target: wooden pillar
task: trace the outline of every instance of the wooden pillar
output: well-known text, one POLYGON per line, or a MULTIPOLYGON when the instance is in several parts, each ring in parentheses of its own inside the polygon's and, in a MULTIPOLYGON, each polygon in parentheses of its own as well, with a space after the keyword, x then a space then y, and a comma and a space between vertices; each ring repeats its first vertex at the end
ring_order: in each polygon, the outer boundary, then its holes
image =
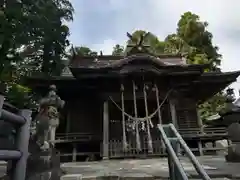
POLYGON ((157 85, 156 84, 154 85, 155 87, 156 99, 158 111, 158 123, 161 124, 162 124, 161 108, 160 106, 159 95, 159 91, 157 85))
POLYGON ((228 146, 232 146, 232 141, 229 139, 227 139, 228 146))
POLYGON ((55 139, 56 141, 55 137, 56 131, 56 126, 54 126, 50 128, 50 133, 49 131, 50 137, 50 143, 51 141, 54 147, 55 145, 55 139))
MULTIPOLYGON (((150 123, 151 119, 147 119, 147 127, 148 143, 148 152, 151 153, 153 152, 152 139, 150 129, 150 123)), ((147 91, 146 93, 147 87, 144 82, 143 95, 144 93, 144 97, 145 113, 147 118, 149 115, 148 110, 147 95, 147 91)))
POLYGON ((212 147, 215 148, 216 148, 216 141, 213 141, 212 143, 212 147))
MULTIPOLYGON (((138 116, 137 106, 136 93, 136 89, 137 89, 134 81, 132 81, 133 87, 133 94, 134 108, 134 112, 136 119, 138 116)), ((135 129, 136 127, 136 140, 137 150, 140 151, 141 151, 140 135, 139 134, 139 122, 136 122, 135 129)))
POLYGON ((197 123, 200 129, 200 133, 204 133, 204 128, 202 120, 199 113, 197 109, 197 105, 196 107, 197 119, 197 123))
POLYGON ((205 155, 203 153, 202 141, 201 140, 199 141, 198 142, 199 155, 201 156, 205 155))
MULTIPOLYGON (((196 110, 197 118, 197 122, 198 126, 200 129, 200 133, 203 134, 204 132, 203 123, 199 113, 197 109, 197 104, 195 108, 196 110)), ((204 155, 203 150, 202 143, 201 139, 198 143, 198 147, 200 156, 203 156, 204 155)))
MULTIPOLYGON (((162 119, 161 110, 159 96, 159 91, 157 86, 155 83, 154 88, 155 86, 156 99, 158 111, 158 123, 161 124, 162 124, 162 119)), ((165 153, 165 148, 166 148, 164 143, 162 139, 162 136, 161 139, 161 146, 162 150, 161 148, 161 153, 165 153)))
POLYGON ((71 121, 71 114, 69 113, 71 113, 68 109, 66 120, 66 129, 65 132, 67 137, 68 135, 69 131, 70 133, 71 121))
POLYGON ((77 158, 77 151, 76 144, 73 144, 72 158, 72 161, 75 162, 76 162, 77 158))
POLYGON ((103 159, 108 159, 109 157, 109 110, 108 101, 105 101, 103 105, 103 159))
POLYGON ((122 129, 123 135, 122 139, 123 147, 123 151, 126 151, 127 147, 127 143, 126 132, 125 117, 125 108, 124 93, 124 86, 125 85, 121 84, 121 90, 120 88, 121 92, 121 101, 122 117, 122 129))
POLYGON ((177 130, 178 128, 177 115, 176 110, 176 106, 175 102, 171 97, 169 100, 170 111, 171 113, 172 123, 175 127, 177 130))

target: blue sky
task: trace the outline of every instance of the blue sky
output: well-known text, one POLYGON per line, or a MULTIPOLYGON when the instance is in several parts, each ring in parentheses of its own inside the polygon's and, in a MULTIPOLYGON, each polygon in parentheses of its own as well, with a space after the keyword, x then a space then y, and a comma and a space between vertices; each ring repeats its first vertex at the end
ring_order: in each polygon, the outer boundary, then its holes
MULTIPOLYGON (((73 45, 84 45, 98 51, 102 50, 104 54, 109 54, 112 52, 112 48, 116 43, 123 44, 127 39, 126 32, 132 32, 135 30, 140 29, 152 32, 158 36, 160 40, 165 38, 169 34, 175 32, 177 22, 182 14, 187 11, 191 11, 199 15, 203 21, 209 21, 209 29, 213 34, 214 45, 215 44, 220 47, 220 52, 223 56, 222 67, 222 71, 229 71, 240 70, 239 51, 240 53, 240 1, 234 0, 229 1, 225 0, 143 0, 70 0, 75 8, 74 21, 69 24, 71 33, 70 39, 73 45)), ((235 83, 232 87, 240 89, 240 83, 235 83)))

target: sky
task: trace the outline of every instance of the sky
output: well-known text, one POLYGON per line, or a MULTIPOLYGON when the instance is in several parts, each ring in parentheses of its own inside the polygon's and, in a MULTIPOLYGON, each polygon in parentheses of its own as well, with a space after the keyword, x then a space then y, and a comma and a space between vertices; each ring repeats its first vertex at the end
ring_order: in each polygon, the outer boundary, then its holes
MULTIPOLYGON (((213 33, 213 43, 220 48, 219 53, 223 54, 222 66, 221 64, 222 71, 233 71, 240 70, 240 62, 238 62, 240 42, 240 0, 153 0, 70 0, 75 10, 74 17, 74 21, 69 24, 71 34, 70 37, 71 43, 75 46, 86 46, 98 52, 102 50, 104 54, 111 54, 114 44, 120 44, 124 45, 127 39, 126 32, 133 32, 140 29, 142 30, 149 31, 158 36, 160 40, 164 40, 167 35, 176 32, 177 23, 183 13, 189 11, 199 15, 202 21, 207 21, 209 24, 208 30, 213 33)), ((240 77, 238 82, 231 85, 235 89, 235 93, 240 87, 240 77)))

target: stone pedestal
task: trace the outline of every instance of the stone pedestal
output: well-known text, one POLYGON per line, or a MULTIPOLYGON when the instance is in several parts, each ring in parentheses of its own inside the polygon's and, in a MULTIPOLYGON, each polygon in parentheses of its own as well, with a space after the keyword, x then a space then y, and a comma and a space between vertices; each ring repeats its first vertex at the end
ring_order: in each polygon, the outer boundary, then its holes
POLYGON ((240 162, 240 144, 234 144, 228 147, 228 153, 225 157, 227 162, 240 162))
POLYGON ((225 157, 227 162, 240 162, 240 124, 238 123, 234 123, 230 125, 228 129, 228 132, 229 140, 233 141, 232 142, 232 146, 231 144, 228 148, 228 153, 225 157))

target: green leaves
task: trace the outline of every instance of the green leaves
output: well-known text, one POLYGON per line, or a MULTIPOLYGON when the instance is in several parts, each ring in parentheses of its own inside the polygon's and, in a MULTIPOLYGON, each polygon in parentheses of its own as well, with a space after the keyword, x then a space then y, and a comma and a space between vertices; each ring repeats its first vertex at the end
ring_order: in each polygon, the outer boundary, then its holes
MULTIPOLYGON (((145 40, 144 38, 144 44, 151 45, 148 50, 156 55, 164 53, 179 54, 184 54, 188 64, 209 64, 210 68, 204 71, 219 71, 219 66, 221 63, 221 54, 218 53, 218 47, 213 45, 212 40, 213 35, 207 30, 208 23, 201 21, 199 16, 191 12, 187 12, 183 14, 178 22, 176 32, 167 36, 164 41, 160 41, 157 36, 151 33, 145 40)), ((199 105, 199 111, 202 118, 215 114, 225 107, 226 95, 222 92, 217 94, 210 99, 204 103, 199 105)), ((138 30, 132 33, 133 38, 126 43, 131 44, 138 40, 141 35, 147 33, 142 30, 138 30)), ((116 52, 116 47, 114 47, 113 54, 116 52)), ((128 51, 127 47, 124 51, 128 51)))
POLYGON ((69 44, 68 38, 69 30, 67 26, 63 24, 63 21, 68 21, 73 20, 73 8, 69 0, 21 0, 23 1, 15 0, 6 0, 8 1, 3 1, 4 5, 0 3, 0 82, 8 84, 11 102, 22 102, 18 98, 27 92, 22 93, 22 87, 19 91, 19 83, 21 82, 21 78, 31 72, 41 72, 47 75, 59 75, 63 67, 62 64, 62 60, 65 56, 65 49, 69 44))
POLYGON ((124 47, 118 44, 117 45, 116 44, 114 48, 113 46, 113 50, 112 55, 117 56, 125 55, 124 54, 124 47))
POLYGON ((31 91, 30 89, 15 83, 12 83, 8 84, 8 89, 7 94, 8 92, 7 100, 14 105, 19 108, 26 108, 26 107, 30 108, 34 108, 35 103, 30 93, 31 93, 31 91))
POLYGON ((207 101, 201 104, 199 104, 198 109, 200 117, 204 120, 208 117, 212 115, 214 115, 218 113, 226 108, 226 95, 224 93, 220 92, 211 98, 207 101))
POLYGON ((97 52, 93 51, 89 48, 84 46, 80 46, 82 47, 75 47, 74 50, 77 55, 84 56, 96 56, 97 54, 97 52))
POLYGON ((200 64, 204 63, 211 64, 212 67, 211 70, 215 70, 218 65, 219 67, 221 60, 221 55, 216 51, 218 51, 218 47, 214 46, 212 42, 212 38, 213 36, 207 29, 208 24, 209 23, 200 21, 200 20, 199 16, 190 12, 185 12, 181 17, 181 18, 178 23, 177 34, 178 37, 182 39, 189 47, 194 48, 194 51, 192 51, 188 52, 188 56, 189 62, 193 62, 195 64, 200 62, 200 64), (202 60, 198 59, 201 55, 202 60), (196 60, 199 62, 194 62, 194 60, 196 60), (195 57, 193 56, 197 56, 197 58, 195 57))

